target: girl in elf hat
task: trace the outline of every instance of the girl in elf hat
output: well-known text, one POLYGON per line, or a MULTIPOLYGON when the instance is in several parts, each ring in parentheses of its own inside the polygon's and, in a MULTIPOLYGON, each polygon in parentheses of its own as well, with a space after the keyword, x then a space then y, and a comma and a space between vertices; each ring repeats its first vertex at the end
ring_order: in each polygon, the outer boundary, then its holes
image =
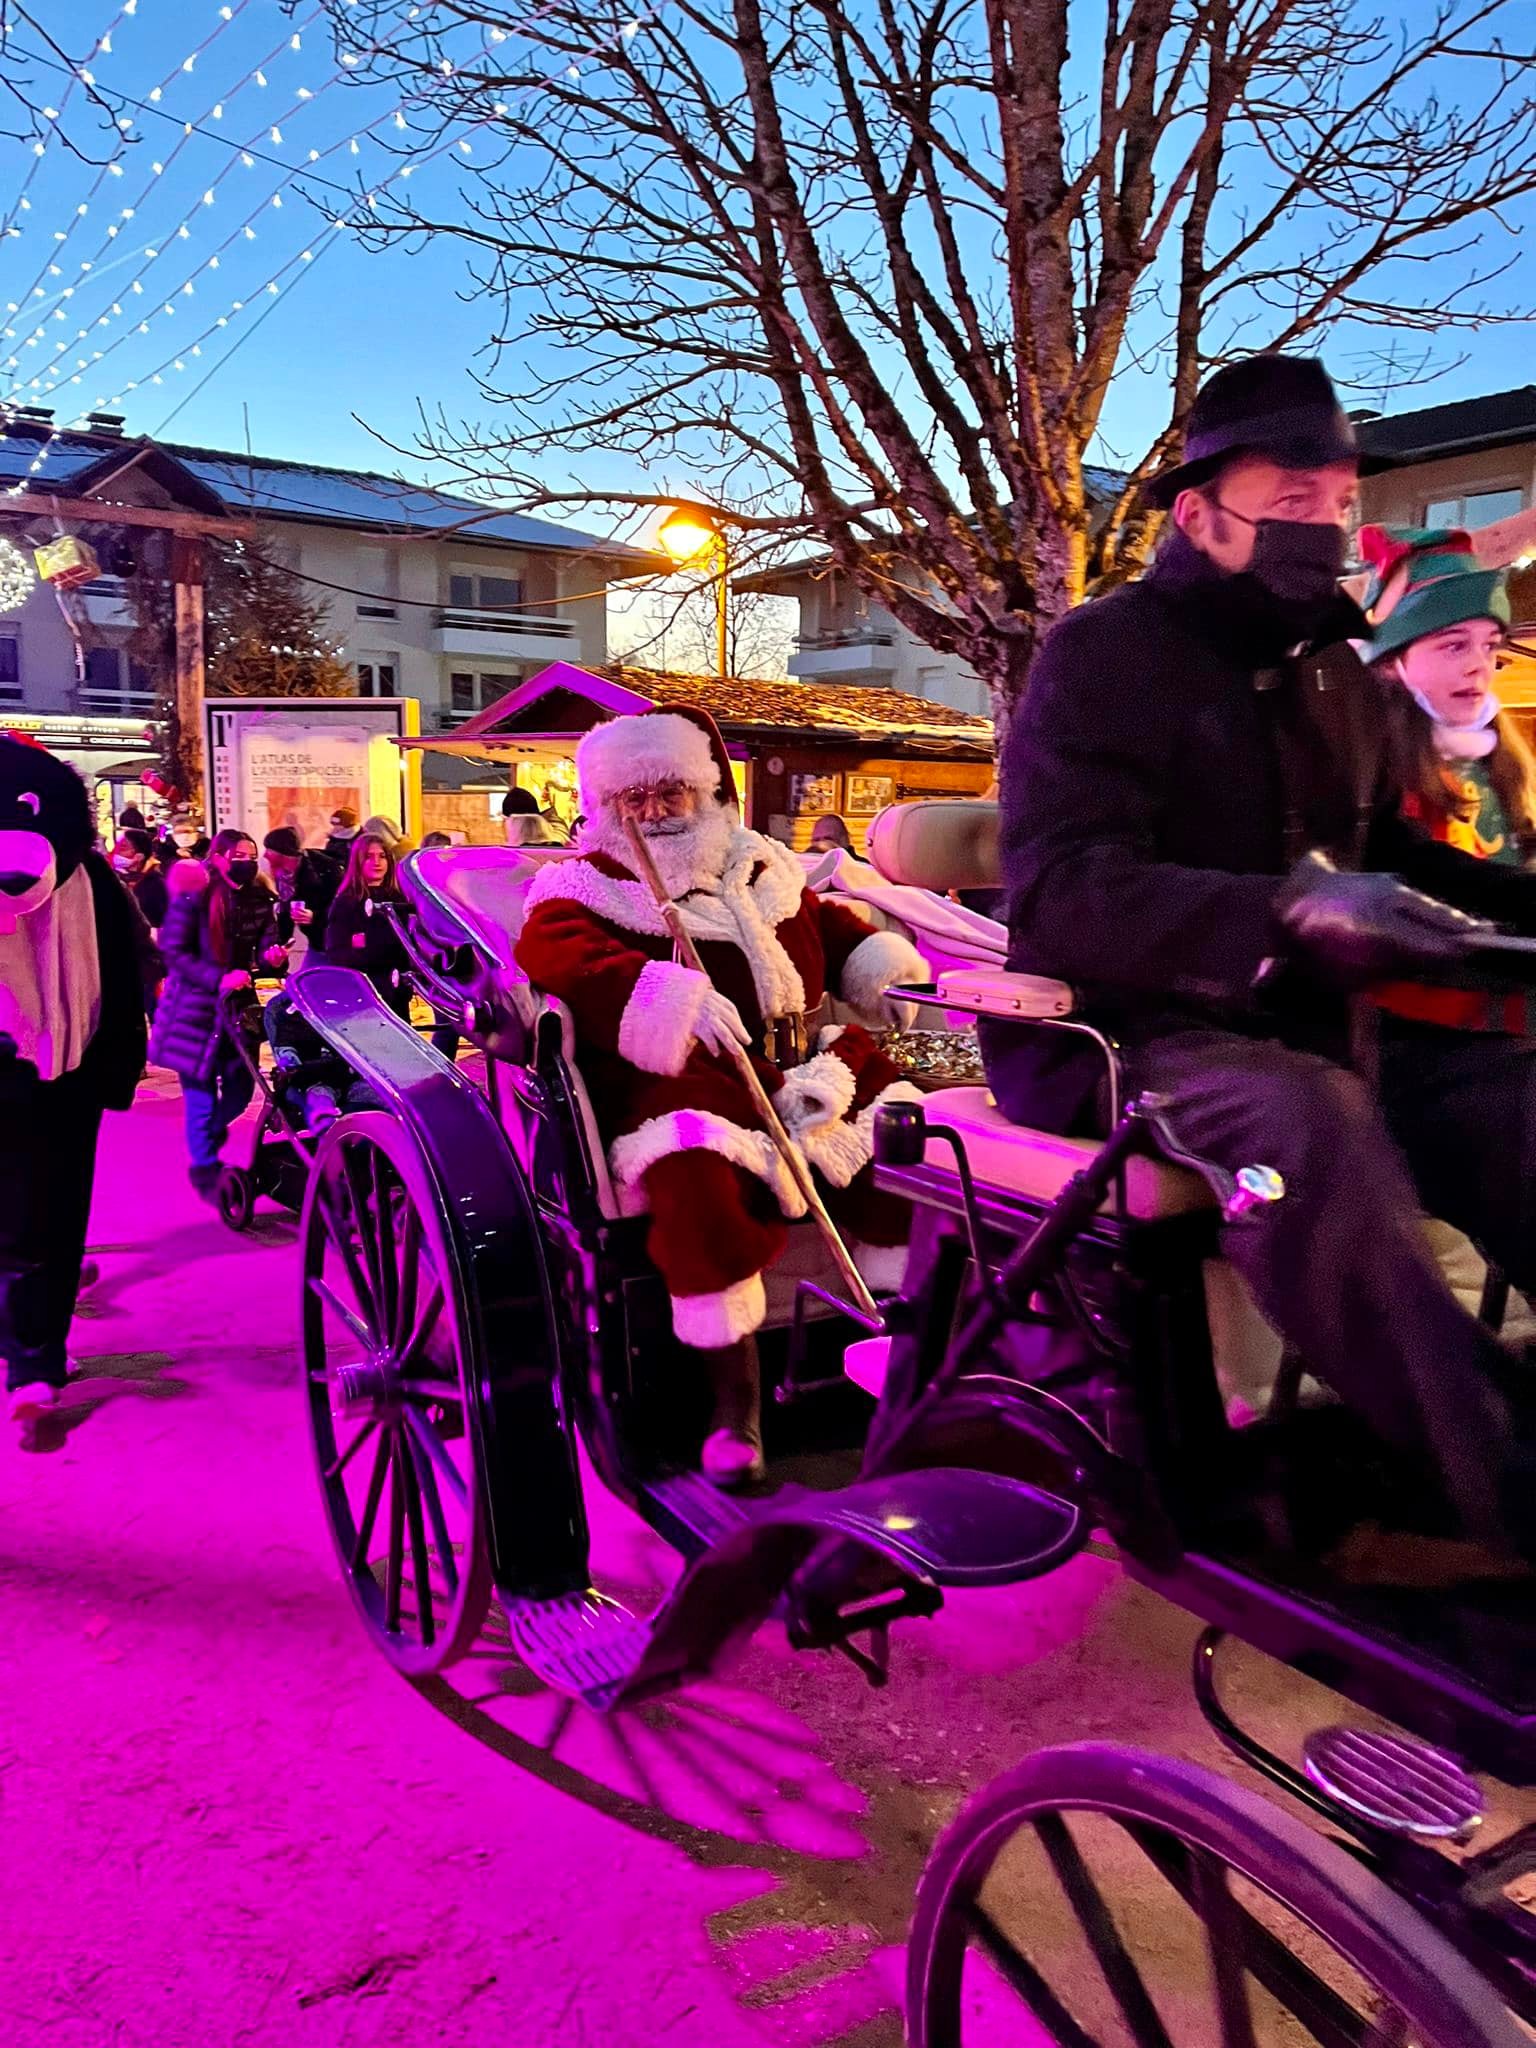
MULTIPOLYGON (((1376 675, 1400 689, 1397 766, 1405 811, 1436 838, 1480 858, 1523 867, 1536 851, 1536 760, 1492 689, 1498 660, 1511 616, 1501 572, 1480 566, 1464 530, 1364 527, 1359 536, 1361 554, 1373 574, 1364 598, 1373 633, 1364 651, 1376 675)), ((1524 997, 1498 1002, 1470 992, 1393 985, 1376 993, 1381 1006, 1409 1019, 1461 1029, 1527 1030, 1524 997)))

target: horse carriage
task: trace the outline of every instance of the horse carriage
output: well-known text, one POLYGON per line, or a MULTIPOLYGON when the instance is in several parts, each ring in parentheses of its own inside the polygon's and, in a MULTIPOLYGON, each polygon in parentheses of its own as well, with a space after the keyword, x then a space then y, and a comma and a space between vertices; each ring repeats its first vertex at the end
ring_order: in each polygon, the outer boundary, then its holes
MULTIPOLYGON (((606 1713, 707 1674, 770 1615, 798 1649, 839 1649, 881 1684, 894 1621, 934 1613, 948 1592, 1029 1580, 1108 1540, 1126 1573, 1205 1621, 1193 1673, 1200 1710, 1226 1746, 1322 1826, 1185 1762, 1098 1742, 1042 1751, 977 1796, 935 1847, 921 1885, 909 1953, 907 2022, 914 2048, 1053 2043, 1077 2048, 1516 2048, 1536 2023, 1536 1919, 1519 1901, 1536 1869, 1536 1824, 1474 1850, 1487 1776, 1519 1788, 1536 1783, 1536 1620, 1529 1579, 1430 1590, 1346 1583, 1330 1565, 1350 1521, 1391 1516, 1396 1475, 1341 1407, 1299 1397, 1299 1361, 1279 1372, 1268 1411, 1235 1428, 1224 1356, 1270 1340, 1218 1259, 1219 1210, 1285 1196, 1260 1162, 1220 1192, 1169 1153, 1153 1103, 1124 1102, 1114 1045, 1100 1038, 1113 1112, 1102 1140, 1074 1140, 1006 1125, 982 1088, 958 1086, 879 1112, 878 1181, 914 1204, 904 1286, 872 1315, 839 1296, 802 1224, 769 1295, 789 1395, 815 1384, 816 1360, 846 1342, 846 1372, 877 1398, 862 1443, 750 1498, 722 1495, 693 1470, 699 1420, 641 1217, 620 1213, 575 1056, 569 1014, 527 986, 512 951, 539 851, 424 850, 404 862, 401 926, 418 991, 483 1053, 483 1083, 433 1050, 354 973, 315 966, 292 984, 301 1012, 383 1106, 345 1115, 317 1143, 301 1224, 306 1387, 325 1506, 342 1570, 368 1633, 403 1673, 437 1672, 469 1649, 494 1599, 520 1656, 544 1682, 606 1713), (1362 1712, 1309 1735, 1299 1769, 1238 1724, 1219 1683, 1228 1635, 1321 1682, 1362 1712), (591 1585, 578 1438, 598 1478, 680 1551, 685 1568, 657 1613, 643 1620, 591 1585), (1040 1865, 1026 1923, 1005 1902, 1024 1858, 1040 1865)), ((998 976, 901 990, 938 1010, 987 1009, 1050 1030, 1089 1031, 1064 987, 998 976)), ((931 887, 954 877, 929 831, 890 834, 889 880, 931 887)))

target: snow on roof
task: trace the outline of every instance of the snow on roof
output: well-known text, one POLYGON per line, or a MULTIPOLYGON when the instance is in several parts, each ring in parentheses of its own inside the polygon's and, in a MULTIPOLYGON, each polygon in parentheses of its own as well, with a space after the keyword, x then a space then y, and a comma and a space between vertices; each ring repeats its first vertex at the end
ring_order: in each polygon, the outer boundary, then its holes
POLYGON ((42 449, 42 467, 27 479, 34 490, 57 489, 117 452, 127 461, 144 445, 157 446, 223 499, 232 513, 254 513, 260 517, 442 535, 461 534, 465 545, 509 545, 582 554, 662 572, 671 566, 665 556, 524 515, 490 508, 483 502, 376 474, 169 443, 146 443, 134 437, 62 430, 45 440, 46 428, 0 426, 0 482, 19 480, 42 449))

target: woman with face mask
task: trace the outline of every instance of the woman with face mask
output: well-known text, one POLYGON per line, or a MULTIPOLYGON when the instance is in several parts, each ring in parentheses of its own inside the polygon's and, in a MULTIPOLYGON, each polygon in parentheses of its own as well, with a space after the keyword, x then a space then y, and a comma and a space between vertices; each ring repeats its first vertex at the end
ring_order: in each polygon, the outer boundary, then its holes
POLYGON ((123 826, 111 852, 111 864, 136 902, 152 932, 157 932, 164 921, 169 902, 169 894, 160 863, 155 856, 153 839, 147 828, 123 826))
POLYGON ((160 937, 168 971, 150 1047, 151 1062, 168 1067, 181 1078, 191 1182, 200 1194, 210 1199, 220 1171, 220 1154, 232 1123, 250 1102, 255 1083, 229 1033, 241 1030, 253 1045, 261 1037, 260 1012, 253 983, 256 973, 281 974, 287 955, 276 942, 273 895, 260 876, 256 843, 244 832, 228 828, 215 835, 206 865, 179 860, 168 877, 170 903, 160 937))

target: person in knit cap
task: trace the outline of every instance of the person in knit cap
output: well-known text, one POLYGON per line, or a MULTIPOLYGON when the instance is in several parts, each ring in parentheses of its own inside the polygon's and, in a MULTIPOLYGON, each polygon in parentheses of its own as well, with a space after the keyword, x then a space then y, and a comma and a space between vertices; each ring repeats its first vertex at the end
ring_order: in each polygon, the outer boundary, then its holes
POLYGON ((689 707, 619 717, 588 732, 576 754, 585 829, 578 857, 548 862, 533 881, 516 957, 533 984, 563 1001, 574 1015, 582 1065, 622 1206, 651 1215, 649 1250, 671 1294, 676 1337, 704 1355, 716 1402, 702 1467, 718 1485, 742 1484, 762 1474, 756 1330, 765 1316, 763 1273, 785 1247, 788 1220, 804 1214, 803 1195, 761 1124, 732 1055, 745 1047, 790 1134, 815 1170, 872 1286, 896 1284, 907 1230, 907 1207, 871 1187, 872 1123, 879 1102, 918 1097, 859 1023, 807 1037, 808 1022, 830 992, 876 1029, 900 1020, 884 992, 892 982, 927 976, 920 954, 900 935, 875 930, 843 906, 806 889, 803 863, 788 849, 742 826, 725 744, 709 715, 689 707), (703 960, 703 974, 681 964, 624 829, 635 822, 703 960))

